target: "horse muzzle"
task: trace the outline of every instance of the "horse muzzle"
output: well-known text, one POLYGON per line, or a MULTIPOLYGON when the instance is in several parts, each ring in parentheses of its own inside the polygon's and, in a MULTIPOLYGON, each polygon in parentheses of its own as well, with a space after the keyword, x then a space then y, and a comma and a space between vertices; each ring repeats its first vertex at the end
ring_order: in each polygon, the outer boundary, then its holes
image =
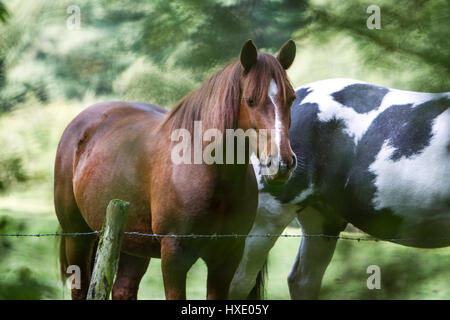
POLYGON ((261 159, 261 174, 263 179, 266 184, 283 184, 289 179, 296 167, 297 162, 295 154, 293 155, 290 161, 286 162, 279 158, 270 155, 265 159, 261 159))

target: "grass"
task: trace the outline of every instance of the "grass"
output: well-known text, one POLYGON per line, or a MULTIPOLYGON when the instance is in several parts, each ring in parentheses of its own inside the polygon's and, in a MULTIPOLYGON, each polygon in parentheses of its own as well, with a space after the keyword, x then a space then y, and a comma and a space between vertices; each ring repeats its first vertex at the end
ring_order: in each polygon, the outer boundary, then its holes
MULTIPOLYGON (((450 273, 448 266, 450 259, 450 248, 434 249, 422 249, 410 248, 385 242, 363 242, 339 240, 336 252, 324 278, 321 295, 321 299, 450 299, 450 290, 448 284, 450 273), (381 268, 381 290, 368 290, 366 286, 367 275, 366 270, 368 266, 375 264, 381 268)), ((59 299, 67 299, 70 291, 63 287, 59 280, 57 260, 57 246, 54 238, 42 238, 7 238, 9 245, 2 252, 0 263, 0 298, 59 299)), ((12 224, 5 232, 17 231, 30 233, 43 232, 54 232, 57 228, 57 223, 50 200, 51 196, 44 187, 40 191, 23 189, 0 198, 0 217, 12 220, 12 224)), ((286 279, 295 258, 300 239, 296 238, 280 238, 271 252, 269 263, 269 275, 266 292, 268 299, 290 299, 286 279)), ((153 259, 141 284, 139 299, 164 299, 164 294, 159 259, 153 259)), ((206 267, 202 261, 198 261, 188 274, 187 295, 189 299, 204 299, 206 292, 206 267)), ((298 232, 298 229, 289 229, 289 233, 298 232)))

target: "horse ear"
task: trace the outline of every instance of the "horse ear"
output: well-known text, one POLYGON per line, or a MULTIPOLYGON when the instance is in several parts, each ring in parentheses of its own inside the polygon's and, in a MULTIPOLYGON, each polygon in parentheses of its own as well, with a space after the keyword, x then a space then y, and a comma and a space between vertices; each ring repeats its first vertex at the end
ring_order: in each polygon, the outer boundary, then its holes
POLYGON ((282 46, 278 55, 277 58, 284 69, 287 70, 292 64, 294 60, 296 53, 296 47, 295 42, 291 39, 290 39, 282 46))
POLYGON ((257 61, 257 49, 252 40, 247 40, 244 44, 241 50, 240 57, 240 61, 245 73, 248 73, 251 68, 251 67, 255 65, 257 61))

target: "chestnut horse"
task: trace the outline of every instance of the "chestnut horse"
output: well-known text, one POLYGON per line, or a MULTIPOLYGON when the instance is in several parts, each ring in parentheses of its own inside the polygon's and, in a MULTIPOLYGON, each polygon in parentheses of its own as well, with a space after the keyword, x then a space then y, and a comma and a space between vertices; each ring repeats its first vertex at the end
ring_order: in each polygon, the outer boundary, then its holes
MULTIPOLYGON (((156 105, 121 102, 103 102, 87 108, 71 122, 63 133, 56 155, 54 196, 56 213, 63 232, 87 232, 101 229, 107 204, 111 199, 118 198, 132 203, 125 231, 164 235, 211 234, 248 234, 252 226, 258 203, 257 183, 248 155, 243 163, 173 163, 171 150, 173 145, 172 133, 178 128, 193 133, 194 121, 201 121, 203 133, 209 129, 217 129, 224 134, 227 129, 257 130, 269 129, 265 151, 260 146, 254 149, 261 163, 278 163, 277 171, 266 176, 266 181, 279 183, 287 180, 297 163, 289 142, 290 110, 295 94, 285 71, 292 63, 295 56, 295 43, 291 40, 284 44, 276 58, 268 54, 259 53, 250 39, 242 48, 239 61, 227 65, 196 90, 184 97, 168 113, 156 105)), ((166 299, 186 299, 186 275, 191 266, 201 257, 208 267, 207 299, 227 299, 230 283, 243 253, 245 238, 196 239, 192 238, 146 237, 126 234, 123 240, 117 274, 112 293, 113 299, 136 299, 140 281, 148 266, 151 257, 161 259, 166 299)), ((98 237, 65 237, 61 242, 61 271, 65 273, 67 265, 78 265, 81 270, 81 289, 72 289, 72 299, 85 299, 91 275, 93 250, 98 237)), ((244 137, 244 144, 248 151, 250 142, 244 137)), ((186 152, 194 154, 195 145, 186 152)))

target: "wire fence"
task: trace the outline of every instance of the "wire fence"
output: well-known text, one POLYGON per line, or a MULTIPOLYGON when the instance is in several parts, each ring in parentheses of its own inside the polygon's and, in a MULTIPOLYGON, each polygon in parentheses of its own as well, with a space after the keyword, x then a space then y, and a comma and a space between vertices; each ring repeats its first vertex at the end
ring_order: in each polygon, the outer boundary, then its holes
MULTIPOLYGON (((211 240, 223 238, 320 238, 337 240, 341 240, 374 242, 387 241, 391 242, 420 241, 424 242, 429 241, 435 241, 450 240, 450 237, 432 238, 379 238, 371 237, 365 233, 360 236, 332 235, 322 234, 294 234, 290 233, 274 234, 269 233, 261 234, 178 234, 155 234, 136 232, 124 232, 124 235, 140 237, 159 238, 174 238, 211 239, 211 240)), ((45 233, 0 233, 0 238, 3 237, 17 238, 26 237, 46 238, 53 237, 72 237, 95 236, 100 236, 102 232, 100 231, 93 231, 91 232, 77 232, 67 233, 63 232, 45 233)), ((65 285, 63 282, 62 287, 62 299, 65 300, 65 285)))
MULTIPOLYGON (((194 239, 199 238, 211 239, 228 238, 309 238, 321 238, 341 240, 360 241, 372 241, 376 242, 381 241, 397 242, 402 241, 441 241, 450 240, 450 237, 430 238, 380 238, 363 236, 363 237, 337 235, 317 234, 272 234, 268 233, 264 234, 151 234, 136 232, 124 232, 124 235, 155 238, 190 238, 194 239)), ((85 236, 100 235, 101 231, 93 231, 91 232, 86 232, 82 233, 78 232, 72 233, 36 233, 32 234, 18 233, 10 233, 0 234, 0 237, 76 237, 85 236)))

